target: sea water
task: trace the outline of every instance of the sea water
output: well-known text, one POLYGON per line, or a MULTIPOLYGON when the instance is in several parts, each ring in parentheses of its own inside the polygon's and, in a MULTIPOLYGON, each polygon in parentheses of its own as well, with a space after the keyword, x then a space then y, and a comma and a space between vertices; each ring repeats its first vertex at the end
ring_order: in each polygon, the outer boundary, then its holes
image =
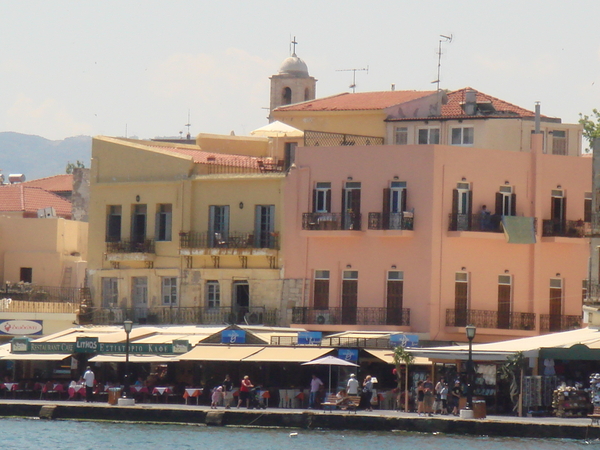
POLYGON ((36 419, 0 419, 0 448, 6 450, 54 450, 107 450, 111 449, 146 450, 181 450, 194 449, 223 450, 279 450, 283 449, 320 450, 476 450, 505 450, 509 449, 530 450, 557 450, 591 448, 600 448, 600 443, 560 439, 528 439, 466 436, 419 433, 393 432, 368 432, 350 431, 214 427, 187 425, 142 424, 76 421, 48 421, 36 419))

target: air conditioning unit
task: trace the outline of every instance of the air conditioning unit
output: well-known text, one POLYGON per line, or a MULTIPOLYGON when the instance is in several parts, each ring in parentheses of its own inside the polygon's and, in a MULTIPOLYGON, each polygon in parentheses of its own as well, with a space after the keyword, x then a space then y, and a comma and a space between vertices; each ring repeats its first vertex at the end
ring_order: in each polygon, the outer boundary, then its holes
POLYGON ((54 218, 56 217, 56 213, 54 207, 45 207, 47 208, 38 209, 37 212, 37 217, 40 218, 54 218))
POLYGON ((330 320, 330 316, 329 312, 320 312, 316 314, 316 323, 320 325, 328 324, 331 323, 330 320))
POLYGON ((262 322, 260 313, 250 312, 249 312, 245 314, 244 319, 244 320, 247 325, 256 325, 261 323, 262 322))

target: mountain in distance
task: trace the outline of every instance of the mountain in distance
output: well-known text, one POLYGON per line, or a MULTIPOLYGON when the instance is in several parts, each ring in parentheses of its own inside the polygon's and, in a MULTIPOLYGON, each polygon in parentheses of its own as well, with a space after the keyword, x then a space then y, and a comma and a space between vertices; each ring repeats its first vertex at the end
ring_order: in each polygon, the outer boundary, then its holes
POLYGON ((0 132, 0 169, 6 180, 10 174, 24 174, 27 181, 66 173, 65 169, 69 162, 74 163, 79 159, 88 169, 91 165, 91 144, 92 138, 88 136, 77 136, 54 141, 39 136, 29 135, 13 132, 0 132))

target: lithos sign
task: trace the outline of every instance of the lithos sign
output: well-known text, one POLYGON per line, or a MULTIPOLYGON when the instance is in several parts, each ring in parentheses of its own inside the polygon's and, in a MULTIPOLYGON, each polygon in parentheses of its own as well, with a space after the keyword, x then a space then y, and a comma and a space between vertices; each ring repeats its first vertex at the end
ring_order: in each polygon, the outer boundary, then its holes
POLYGON ((18 336, 35 335, 42 334, 43 326, 43 321, 39 320, 0 320, 0 334, 5 335, 18 336))

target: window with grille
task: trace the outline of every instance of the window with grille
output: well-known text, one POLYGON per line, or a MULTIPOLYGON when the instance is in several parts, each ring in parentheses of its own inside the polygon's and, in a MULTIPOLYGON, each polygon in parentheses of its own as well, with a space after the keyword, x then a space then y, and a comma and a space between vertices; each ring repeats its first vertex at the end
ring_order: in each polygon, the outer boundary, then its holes
POLYGON ((557 155, 567 155, 567 134, 565 130, 554 130, 552 134, 553 135, 552 142, 552 154, 557 155))
POLYGON ((396 127, 395 130, 395 144, 398 145, 404 145, 408 144, 408 128, 406 127, 396 127))

